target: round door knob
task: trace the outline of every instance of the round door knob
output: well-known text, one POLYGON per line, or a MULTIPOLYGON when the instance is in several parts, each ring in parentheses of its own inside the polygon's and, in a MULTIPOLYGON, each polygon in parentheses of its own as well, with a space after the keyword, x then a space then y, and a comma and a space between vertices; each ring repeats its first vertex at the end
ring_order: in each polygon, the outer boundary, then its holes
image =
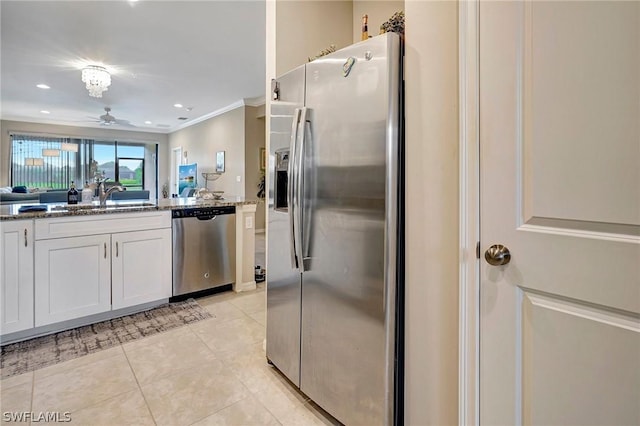
POLYGON ((511 258, 511 255, 507 247, 500 244, 495 244, 488 248, 485 253, 485 260, 491 265, 496 266, 505 265, 509 263, 511 258))

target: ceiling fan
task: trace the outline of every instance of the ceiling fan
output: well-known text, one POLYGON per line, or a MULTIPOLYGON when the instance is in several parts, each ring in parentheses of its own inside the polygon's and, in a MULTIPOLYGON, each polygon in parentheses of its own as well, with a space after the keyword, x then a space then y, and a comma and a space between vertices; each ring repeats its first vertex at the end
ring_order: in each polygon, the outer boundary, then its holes
POLYGON ((116 125, 131 127, 137 127, 133 125, 127 120, 118 119, 111 114, 111 107, 104 107, 105 113, 98 118, 91 117, 103 126, 107 126, 116 125))

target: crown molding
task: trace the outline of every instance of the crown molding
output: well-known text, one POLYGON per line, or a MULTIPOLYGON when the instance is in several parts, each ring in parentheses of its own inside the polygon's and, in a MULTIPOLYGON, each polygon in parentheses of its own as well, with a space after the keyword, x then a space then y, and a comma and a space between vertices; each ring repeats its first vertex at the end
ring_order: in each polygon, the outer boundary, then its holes
POLYGON ((166 133, 170 134, 183 129, 202 122, 238 108, 245 106, 257 107, 265 105, 265 97, 263 96, 253 98, 245 98, 237 101, 227 106, 202 116, 189 121, 173 128, 166 133))
POLYGON ((219 109, 212 112, 189 121, 182 124, 171 129, 168 133, 170 134, 172 133, 202 122, 238 108, 245 106, 244 100, 239 100, 225 107, 219 109))
POLYGON ((265 95, 253 98, 245 98, 243 99, 244 103, 244 105, 248 106, 257 107, 264 105, 265 105, 265 95))

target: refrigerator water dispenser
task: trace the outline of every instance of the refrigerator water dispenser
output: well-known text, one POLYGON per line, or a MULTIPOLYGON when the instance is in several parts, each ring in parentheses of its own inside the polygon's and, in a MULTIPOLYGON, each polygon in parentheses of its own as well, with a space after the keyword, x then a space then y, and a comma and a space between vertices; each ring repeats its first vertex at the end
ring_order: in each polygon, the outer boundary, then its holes
POLYGON ((275 210, 284 212, 288 211, 288 178, 289 148, 288 148, 275 151, 275 181, 274 196, 275 210))

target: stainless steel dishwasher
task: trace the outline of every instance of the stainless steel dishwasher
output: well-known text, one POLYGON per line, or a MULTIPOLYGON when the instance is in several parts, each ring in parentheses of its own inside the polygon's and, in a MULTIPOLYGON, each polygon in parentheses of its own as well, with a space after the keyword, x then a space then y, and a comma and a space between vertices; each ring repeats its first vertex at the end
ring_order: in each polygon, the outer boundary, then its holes
POLYGON ((235 207, 231 206, 222 207, 205 207, 178 209, 172 211, 173 261, 173 297, 199 292, 204 293, 208 290, 227 285, 235 282, 236 257, 236 225, 235 207))

